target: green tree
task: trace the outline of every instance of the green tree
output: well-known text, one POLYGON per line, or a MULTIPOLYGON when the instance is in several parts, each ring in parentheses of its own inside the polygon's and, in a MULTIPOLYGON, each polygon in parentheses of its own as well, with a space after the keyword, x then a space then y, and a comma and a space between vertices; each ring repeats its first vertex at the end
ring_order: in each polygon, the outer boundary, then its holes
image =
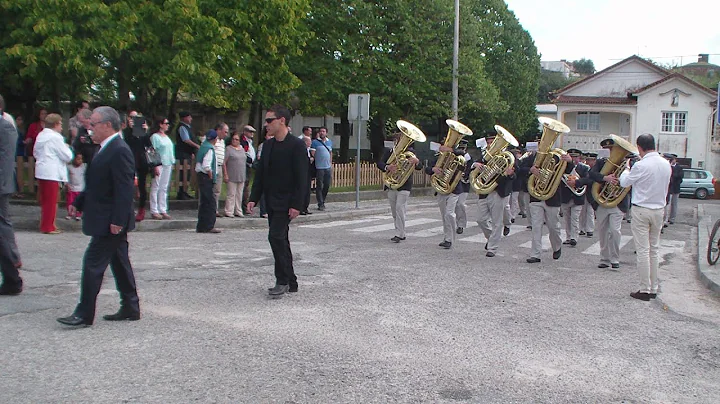
POLYGON ((572 63, 573 68, 575 72, 581 75, 585 76, 594 74, 596 72, 593 61, 589 59, 582 58, 582 59, 574 61, 572 63))
POLYGON ((566 86, 574 81, 573 79, 567 78, 560 72, 551 71, 542 69, 540 73, 539 82, 539 88, 537 96, 537 103, 547 103, 551 101, 549 94, 566 86))

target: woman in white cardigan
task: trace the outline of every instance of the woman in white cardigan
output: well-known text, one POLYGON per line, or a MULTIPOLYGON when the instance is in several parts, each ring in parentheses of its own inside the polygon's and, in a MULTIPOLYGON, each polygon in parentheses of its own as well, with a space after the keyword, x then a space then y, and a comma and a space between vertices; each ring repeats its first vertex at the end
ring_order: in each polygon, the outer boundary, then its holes
POLYGON ((35 141, 33 153, 35 160, 35 177, 38 181, 38 189, 41 208, 40 231, 46 234, 57 234, 61 232, 55 224, 60 183, 68 181, 67 164, 73 159, 73 152, 65 142, 62 134, 62 117, 57 114, 48 114, 45 120, 45 127, 38 135, 35 141))

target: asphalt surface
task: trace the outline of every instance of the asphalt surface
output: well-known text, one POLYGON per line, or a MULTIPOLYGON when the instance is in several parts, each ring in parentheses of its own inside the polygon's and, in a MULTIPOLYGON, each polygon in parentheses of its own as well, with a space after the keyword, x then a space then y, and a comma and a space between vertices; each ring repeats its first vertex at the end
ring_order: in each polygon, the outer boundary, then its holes
MULTIPOLYGON (((56 317, 69 315, 78 299, 80 263, 88 238, 74 231, 54 236, 19 230, 17 236, 23 257, 26 292, 16 297, 0 297, 0 359, 3 402, 181 402, 314 403, 377 402, 490 403, 535 402, 715 403, 720 401, 720 302, 696 279, 697 243, 695 200, 681 198, 679 220, 664 233, 660 294, 656 301, 642 302, 628 297, 638 286, 629 224, 623 224, 624 243, 619 271, 598 269, 597 238, 580 238, 577 248, 563 247, 562 257, 555 262, 546 250, 540 264, 527 264, 530 236, 525 219, 518 219, 494 259, 485 257, 478 226, 470 226, 449 251, 441 248, 440 214, 432 198, 414 199, 408 218, 408 241, 392 244, 392 221, 387 214, 299 223, 291 226, 291 240, 301 291, 276 300, 268 299, 266 288, 273 285, 273 263, 265 228, 230 229, 218 235, 197 234, 189 230, 131 233, 131 257, 137 276, 143 318, 138 322, 106 323, 99 317, 117 310, 118 299, 109 270, 98 301, 98 317, 93 327, 73 331, 55 322, 56 317)), ((475 201, 468 201, 469 222, 474 225, 475 201)))

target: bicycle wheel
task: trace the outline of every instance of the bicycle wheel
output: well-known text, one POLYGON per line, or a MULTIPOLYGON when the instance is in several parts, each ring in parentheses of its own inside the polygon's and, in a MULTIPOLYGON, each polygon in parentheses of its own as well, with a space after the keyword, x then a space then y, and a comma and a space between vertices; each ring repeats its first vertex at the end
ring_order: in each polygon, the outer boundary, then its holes
POLYGON ((715 222, 709 238, 707 252, 707 261, 709 265, 715 265, 720 257, 720 219, 715 222))

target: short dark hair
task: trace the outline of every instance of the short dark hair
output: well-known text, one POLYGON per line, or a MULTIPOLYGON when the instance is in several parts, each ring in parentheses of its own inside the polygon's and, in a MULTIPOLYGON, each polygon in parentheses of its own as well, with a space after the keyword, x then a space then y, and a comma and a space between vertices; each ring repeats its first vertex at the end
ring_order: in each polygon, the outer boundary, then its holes
POLYGON ((309 126, 303 126, 302 131, 303 132, 304 132, 309 129, 311 130, 313 129, 309 126))
POLYGON ((318 128, 318 131, 324 129, 325 129, 326 133, 328 131, 327 127, 323 126, 322 126, 318 128))
POLYGON ((226 123, 221 121, 216 124, 214 128, 216 131, 221 129, 225 126, 227 126, 227 124, 226 123))
POLYGON ((77 111, 81 109, 83 109, 83 104, 87 103, 89 107, 89 102, 86 100, 80 100, 75 103, 75 110, 77 111))
POLYGON ((289 110, 284 106, 279 104, 275 104, 267 110, 270 111, 274 113, 277 118, 285 118, 285 125, 288 126, 291 119, 291 115, 289 110))
POLYGON ((637 138, 636 142, 637 146, 641 148, 645 151, 655 150, 656 146, 655 145, 655 140, 652 134, 642 134, 637 138))

